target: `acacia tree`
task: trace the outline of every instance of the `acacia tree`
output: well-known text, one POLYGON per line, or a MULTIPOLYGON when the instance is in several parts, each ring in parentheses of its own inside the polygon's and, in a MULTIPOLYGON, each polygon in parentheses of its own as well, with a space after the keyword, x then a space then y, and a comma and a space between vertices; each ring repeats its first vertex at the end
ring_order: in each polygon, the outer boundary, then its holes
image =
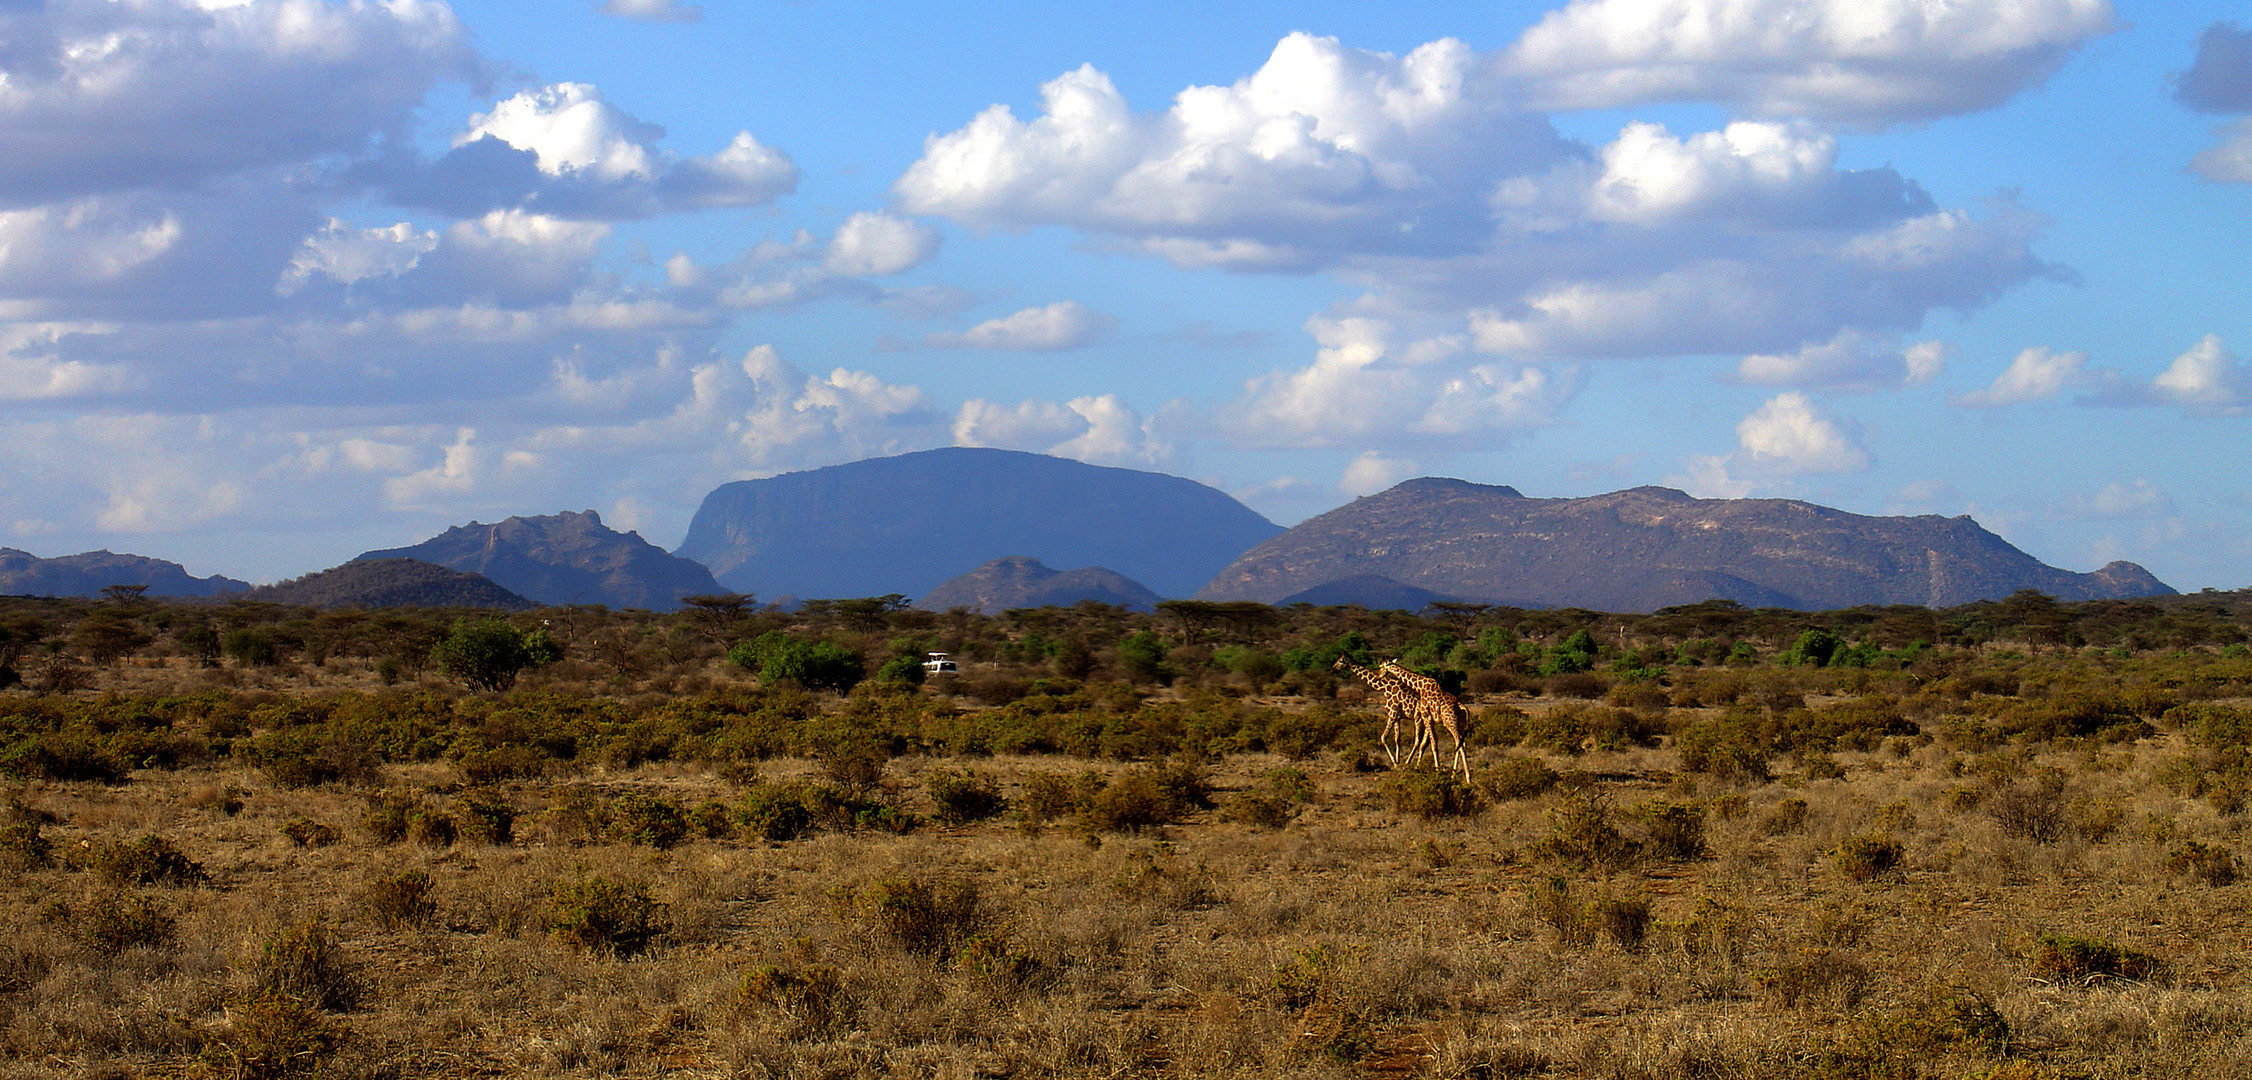
POLYGON ((441 670, 465 680, 472 688, 499 691, 510 688, 522 670, 561 659, 561 650, 542 628, 524 632, 497 617, 458 619, 447 637, 432 648, 431 659, 441 670))

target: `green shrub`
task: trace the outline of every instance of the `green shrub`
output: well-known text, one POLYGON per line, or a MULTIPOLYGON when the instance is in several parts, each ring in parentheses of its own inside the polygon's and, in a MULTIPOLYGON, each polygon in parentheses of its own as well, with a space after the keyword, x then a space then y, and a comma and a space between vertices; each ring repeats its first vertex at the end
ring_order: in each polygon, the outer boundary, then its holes
POLYGON ((362 993, 355 974, 343 956, 331 932, 319 922, 306 922, 281 929, 262 944, 259 954, 251 963, 250 974, 258 993, 285 995, 318 1010, 339 1010, 353 1008, 362 993))
POLYGON ((413 820, 421 808, 420 796, 410 791, 391 791, 372 796, 368 800, 368 809, 362 819, 362 828, 378 843, 396 843, 406 838, 413 820))
POLYGON ((685 841, 689 834, 689 824, 686 815, 677 803, 667 799, 628 792, 612 802, 609 827, 609 834, 617 840, 663 850, 669 849, 685 841))
POLYGON ((1676 736, 1675 743, 1683 768, 1690 772, 1707 774, 1737 782, 1760 783, 1770 780, 1769 761, 1775 751, 1757 716, 1743 713, 1729 713, 1722 716, 1693 722, 1676 736))
POLYGON ((2062 935, 2044 935, 2039 940, 2032 970, 2036 977, 2083 984, 2112 979, 2135 981, 2149 981, 2161 973, 2161 965, 2156 957, 2097 938, 2062 935))
POLYGON ((738 644, 728 652, 729 661, 756 674, 768 684, 787 682, 812 690, 831 690, 846 694, 865 678, 865 665, 860 656, 827 641, 810 642, 797 639, 779 631, 772 631, 738 644))
POLYGON ((205 883, 210 879, 200 864, 190 859, 164 838, 151 834, 130 842, 120 842, 109 845, 95 852, 90 868, 114 885, 149 885, 190 886, 205 883))
POLYGON ((1832 853, 1832 862, 1847 879, 1856 882, 1866 882, 1897 867, 1904 858, 1905 852, 1899 844, 1888 836, 1870 834, 1850 838, 1842 842, 1832 853))
POLYGON ((996 783, 987 777, 974 771, 934 768, 925 775, 924 784, 926 791, 938 806, 938 817, 942 822, 957 825, 983 820, 999 815, 1007 809, 1008 802, 996 783))
POLYGON ((645 951, 666 932, 666 905, 652 898, 644 884, 615 881, 598 875, 571 881, 559 881, 553 886, 546 923, 551 935, 584 949, 625 958, 645 951))
POLYGON ((1379 787, 1394 812, 1414 815, 1425 820, 1474 815, 1484 811, 1484 802, 1477 789, 1452 772, 1413 768, 1387 776, 1379 787))
POLYGON ((1176 763, 1157 767, 1136 767, 1121 774, 1078 803, 1080 824, 1087 831, 1139 832, 1147 828, 1176 823, 1195 811, 1212 807, 1204 774, 1192 764, 1176 763))
POLYGON ((431 878, 426 872, 419 870, 406 870, 376 878, 363 894, 362 903, 370 916, 383 926, 394 929, 426 923, 434 917, 437 909, 431 895, 431 878))
POLYGON ((511 688, 522 670, 561 659, 560 649, 543 630, 522 631, 495 617, 457 619, 447 637, 431 649, 431 660, 440 670, 463 680, 470 688, 498 692, 511 688))

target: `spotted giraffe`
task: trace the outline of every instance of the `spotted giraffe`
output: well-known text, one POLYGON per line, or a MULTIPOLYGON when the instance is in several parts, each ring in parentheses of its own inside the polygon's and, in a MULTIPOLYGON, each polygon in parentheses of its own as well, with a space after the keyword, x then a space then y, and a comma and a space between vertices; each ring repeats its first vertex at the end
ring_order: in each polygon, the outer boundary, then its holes
POLYGON ((1354 663, 1348 658, 1340 656, 1333 666, 1336 670, 1348 672, 1357 677, 1379 696, 1384 710, 1385 724, 1380 739, 1392 765, 1397 766, 1401 760, 1397 741, 1403 717, 1413 719, 1417 725, 1415 745, 1409 756, 1420 750, 1427 735, 1420 713, 1415 710, 1415 694, 1387 669, 1383 667, 1372 669, 1354 663))
POLYGON ((1459 700, 1442 688, 1436 680, 1411 670, 1392 660, 1381 665, 1379 670, 1408 691, 1410 698, 1407 707, 1418 725, 1418 740, 1408 757, 1412 763, 1428 745, 1433 766, 1440 766, 1436 733, 1443 728, 1455 744, 1450 769, 1459 770, 1465 783, 1471 780, 1462 731, 1466 723, 1466 713, 1459 700))

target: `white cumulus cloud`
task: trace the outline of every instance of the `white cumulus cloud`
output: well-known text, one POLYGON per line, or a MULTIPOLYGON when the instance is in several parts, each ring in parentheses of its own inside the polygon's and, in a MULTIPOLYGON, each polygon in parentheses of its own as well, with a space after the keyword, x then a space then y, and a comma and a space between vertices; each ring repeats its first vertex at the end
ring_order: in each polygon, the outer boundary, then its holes
POLYGON ((922 264, 936 254, 939 244, 938 232, 921 224, 879 212, 858 212, 848 218, 829 243, 824 259, 824 267, 834 273, 851 276, 869 275, 878 276, 898 274, 922 264))
POLYGON ((1927 383, 1944 371, 1947 349, 1943 342, 1923 341, 1901 348, 1895 343, 1848 329, 1827 342, 1810 343, 1791 353, 1747 355, 1740 360, 1735 377, 1743 383, 1846 390, 1874 390, 1927 383))
POLYGON ((2081 351, 2055 352, 2045 347, 2031 347, 2021 351, 2004 371, 1984 390, 1958 396, 1953 399, 1957 405, 1973 408, 1995 408, 2054 398, 2070 387, 2087 381, 2091 374, 2087 366, 2087 354, 2081 351))
POLYGON ((1665 101, 1715 101, 1753 115, 1864 124, 1920 121, 1990 108, 2045 80, 2076 48, 2116 27, 2109 0, 1575 0, 1545 16, 1505 52, 1501 66, 1526 84, 1532 102, 1547 109, 1614 108, 1665 101))
POLYGON ((1154 424, 1113 394, 1082 396, 1065 403, 1031 400, 1011 407, 975 398, 960 407, 951 426, 954 445, 1027 450, 1097 463, 1146 465, 1166 458, 1169 446, 1154 431, 1154 424))
POLYGON ((1415 475, 1419 467, 1414 460, 1400 457, 1389 457, 1374 451, 1366 451, 1355 456, 1341 473, 1337 488, 1340 493, 1356 497, 1373 494, 1386 490, 1415 475))
POLYGON ((1117 327, 1115 318, 1088 308, 1070 299, 988 320, 960 333, 933 333, 924 343, 939 347, 1026 351, 1059 351, 1091 346, 1109 335, 1117 327))

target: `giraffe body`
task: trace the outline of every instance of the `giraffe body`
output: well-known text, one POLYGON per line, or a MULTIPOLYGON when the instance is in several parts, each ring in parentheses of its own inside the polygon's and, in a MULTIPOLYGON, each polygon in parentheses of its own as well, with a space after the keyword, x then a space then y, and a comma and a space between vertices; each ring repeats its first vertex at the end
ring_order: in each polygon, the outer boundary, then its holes
POLYGON ((1379 695, 1386 721, 1380 739, 1392 765, 1397 766, 1401 760, 1398 742, 1403 719, 1413 720, 1417 724, 1414 747, 1410 750, 1410 761, 1421 748, 1425 735, 1420 714, 1416 711, 1414 693, 1384 668, 1366 668, 1340 656, 1333 666, 1336 670, 1350 672, 1379 695))
POLYGON ((1408 756, 1413 761, 1428 747, 1433 767, 1441 767, 1436 734, 1443 728, 1453 742, 1452 760, 1448 767, 1459 772, 1466 783, 1471 780, 1462 731, 1466 723, 1466 712, 1458 699, 1443 689, 1436 680, 1406 668, 1394 660, 1385 662, 1379 669, 1407 692, 1409 699, 1407 705, 1418 725, 1417 741, 1408 756))

